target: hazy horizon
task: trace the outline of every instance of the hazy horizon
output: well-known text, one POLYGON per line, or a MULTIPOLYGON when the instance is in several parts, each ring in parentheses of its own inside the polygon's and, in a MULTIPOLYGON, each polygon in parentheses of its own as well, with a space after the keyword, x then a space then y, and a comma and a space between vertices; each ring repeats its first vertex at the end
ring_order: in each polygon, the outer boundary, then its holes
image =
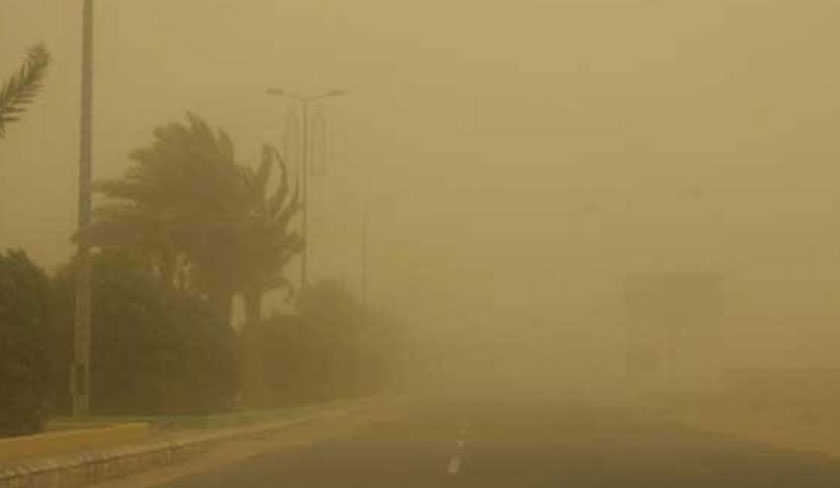
MULTIPOLYGON (((731 363, 840 365, 827 345, 840 341, 834 326, 840 316, 840 232, 838 179, 840 172, 839 67, 832 59, 840 13, 829 0, 808 2, 707 0, 681 3, 646 0, 480 2, 475 0, 398 3, 381 0, 323 1, 122 0, 96 3, 94 178, 118 177, 128 166, 128 151, 149 144, 153 128, 195 113, 232 134, 239 162, 256 162, 262 142, 282 146, 284 124, 292 104, 264 92, 270 86, 310 94, 341 87, 349 94, 322 104, 330 132, 330 159, 324 175, 312 179, 312 278, 341 277, 358 293, 361 279, 361 213, 369 200, 369 296, 371 304, 391 309, 433 338, 519 348, 514 359, 535 369, 576 363, 598 367, 622 349, 623 320, 622 285, 626 276, 641 273, 717 273, 724 277, 731 363)), ((0 144, 0 244, 24 249, 51 270, 69 258, 74 227, 78 136, 80 5, 60 0, 0 0, 0 77, 14 72, 29 46, 43 41, 54 56, 44 93, 0 144)))

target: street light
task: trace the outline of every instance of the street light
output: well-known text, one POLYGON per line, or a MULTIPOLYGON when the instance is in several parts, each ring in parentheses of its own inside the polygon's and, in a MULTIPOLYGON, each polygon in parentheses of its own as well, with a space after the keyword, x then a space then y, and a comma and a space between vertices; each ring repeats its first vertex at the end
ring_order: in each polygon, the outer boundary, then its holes
POLYGON ((340 89, 334 89, 315 96, 302 96, 292 92, 279 88, 271 88, 267 89, 267 94, 278 96, 287 96, 301 102, 310 102, 325 98, 343 96, 347 95, 347 91, 340 89))
POLYGON ((365 198, 362 217, 362 271, 362 275, 361 279, 362 285, 361 298, 363 310, 367 308, 368 276, 368 228, 369 206, 369 200, 365 198))
POLYGON ((302 112, 302 122, 303 126, 302 135, 303 142, 301 168, 302 176, 302 197, 303 199, 302 232, 305 244, 302 252, 301 271, 301 281, 300 288, 302 292, 307 284, 307 263, 309 243, 308 238, 308 183, 309 161, 309 129, 310 123, 309 112, 309 108, 312 103, 326 98, 343 96, 347 94, 346 90, 336 89, 330 90, 321 94, 312 96, 304 96, 279 88, 270 88, 266 91, 268 95, 281 96, 285 96, 291 98, 301 104, 302 112))
MULTIPOLYGON (((73 338, 74 343, 71 379, 73 416, 82 417, 89 415, 90 394, 91 272, 90 246, 85 239, 79 239, 78 250, 78 269, 73 338)), ((93 22, 94 4, 93 0, 84 0, 82 16, 82 64, 79 171, 78 176, 78 222, 79 230, 84 230, 91 220, 92 121, 93 81, 93 22)))

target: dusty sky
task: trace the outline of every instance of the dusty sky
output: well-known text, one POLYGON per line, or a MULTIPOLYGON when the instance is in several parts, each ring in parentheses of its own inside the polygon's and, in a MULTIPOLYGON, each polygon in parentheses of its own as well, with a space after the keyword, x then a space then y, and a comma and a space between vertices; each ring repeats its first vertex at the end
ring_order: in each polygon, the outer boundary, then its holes
MULTIPOLYGON (((725 274, 728 297, 727 313, 741 349, 769 359, 790 344, 790 328, 803 327, 798 354, 813 355, 813 344, 838 343, 830 329, 840 316, 840 136, 840 65, 835 61, 840 7, 836 1, 742 0, 428 0, 420 3, 385 0, 98 0, 96 7, 95 176, 116 176, 127 167, 127 151, 149 142, 152 127, 194 112, 232 133, 241 161, 255 160, 261 141, 280 144, 289 103, 264 95, 268 85, 309 93, 344 87, 350 95, 324 105, 332 140, 328 173, 313 182, 313 273, 359 283, 362 201, 370 200, 370 295, 373 303, 396 309, 430 331, 468 341, 493 340, 551 357, 561 345, 589 358, 618 346, 621 277, 641 271, 701 271, 725 274), (754 329, 772 319, 776 325, 761 332, 766 348, 750 344, 754 329)), ((0 0, 0 73, 12 73, 29 45, 44 40, 55 57, 46 92, 0 144, 0 243, 26 248, 37 260, 52 267, 68 257, 75 213, 79 74, 80 0, 0 0)))

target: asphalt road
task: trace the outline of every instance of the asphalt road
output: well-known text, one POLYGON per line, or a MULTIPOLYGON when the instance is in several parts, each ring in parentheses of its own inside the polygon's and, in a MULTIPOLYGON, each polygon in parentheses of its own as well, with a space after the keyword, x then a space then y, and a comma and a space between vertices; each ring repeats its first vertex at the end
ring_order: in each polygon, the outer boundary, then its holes
POLYGON ((742 442, 722 435, 694 431, 644 415, 614 408, 572 407, 552 403, 484 402, 422 404, 407 409, 399 415, 335 438, 314 442, 310 445, 275 449, 239 462, 175 480, 160 486, 189 488, 240 487, 562 487, 584 488, 595 487, 741 488, 760 487, 824 488, 840 486, 840 462, 816 453, 779 450, 757 443, 742 442))

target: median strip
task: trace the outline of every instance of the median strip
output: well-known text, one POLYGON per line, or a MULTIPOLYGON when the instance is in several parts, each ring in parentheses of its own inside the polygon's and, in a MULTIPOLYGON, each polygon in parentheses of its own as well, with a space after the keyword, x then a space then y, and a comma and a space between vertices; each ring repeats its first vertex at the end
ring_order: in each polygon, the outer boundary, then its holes
POLYGON ((7 462, 29 457, 57 455, 63 452, 100 448, 112 445, 140 442, 148 438, 150 434, 150 425, 146 423, 129 423, 127 424, 54 432, 25 436, 0 439, 0 463, 7 462))
POLYGON ((0 464, 0 488, 72 488, 96 483, 182 462, 202 454, 223 443, 230 441, 266 438, 292 427, 320 421, 340 418, 374 405, 372 401, 363 401, 351 406, 334 407, 297 418, 251 426, 207 432, 192 432, 154 441, 126 445, 104 450, 83 452, 45 459, 41 459, 4 466, 0 464))

